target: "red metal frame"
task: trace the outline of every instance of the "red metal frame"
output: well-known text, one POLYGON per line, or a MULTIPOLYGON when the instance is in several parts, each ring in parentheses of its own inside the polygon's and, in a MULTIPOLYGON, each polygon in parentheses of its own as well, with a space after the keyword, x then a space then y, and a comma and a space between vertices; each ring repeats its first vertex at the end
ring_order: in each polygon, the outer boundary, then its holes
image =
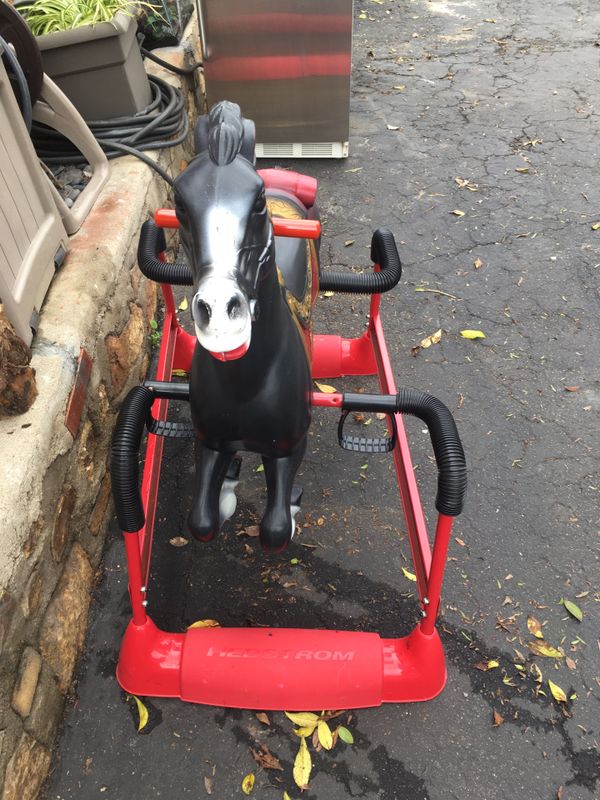
MULTIPOLYGON (((423 618, 408 636, 396 639, 382 639, 376 634, 351 632, 262 628, 192 629, 181 635, 160 631, 147 615, 145 602, 162 455, 162 438, 148 433, 141 493, 147 522, 139 532, 125 534, 133 617, 124 636, 117 671, 118 680, 127 692, 144 695, 178 697, 188 701, 230 707, 307 710, 378 705, 382 703, 427 700, 441 692, 446 680, 444 652, 435 626, 453 518, 439 514, 432 554, 402 417, 397 413, 389 423, 390 433, 395 425, 396 437, 393 458, 417 582, 423 618), (244 676, 240 681, 240 658, 243 662, 244 676)), ((394 394, 396 389, 380 317, 380 295, 372 295, 368 328, 359 338, 314 335, 313 378, 337 378, 347 375, 377 375, 382 393, 394 394)), ((174 369, 189 370, 195 339, 179 327, 171 286, 162 285, 166 308, 156 379, 170 381, 174 369)), ((343 395, 314 392, 311 401, 315 407, 340 408, 343 395)), ((175 227, 174 213, 159 212, 154 216, 158 225, 175 227)), ((154 417, 166 419, 169 401, 157 400, 153 409, 154 417)), ((278 235, 308 236, 304 228, 278 235)))

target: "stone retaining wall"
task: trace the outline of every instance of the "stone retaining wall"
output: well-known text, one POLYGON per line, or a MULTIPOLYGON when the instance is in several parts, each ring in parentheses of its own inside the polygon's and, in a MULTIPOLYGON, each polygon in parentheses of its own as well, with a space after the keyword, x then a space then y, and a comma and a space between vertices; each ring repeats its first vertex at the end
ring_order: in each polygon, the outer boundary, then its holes
MULTIPOLYGON (((110 477, 107 467, 110 440, 119 405, 130 388, 144 378, 149 363, 150 325, 158 306, 156 286, 141 276, 135 258, 139 229, 149 210, 168 202, 165 182, 140 161, 130 156, 112 162, 111 178, 81 230, 70 239, 70 251, 47 296, 34 342, 32 365, 36 369, 39 396, 27 414, 0 421, 0 463, 2 468, 0 559, 0 785, 2 800, 35 800, 50 767, 52 747, 86 631, 90 597, 111 511, 110 477)), ((188 27, 183 47, 158 51, 162 57, 181 65, 200 58, 195 20, 188 27)), ((204 94, 198 78, 182 80, 150 64, 147 69, 186 90, 192 124, 204 94)), ((160 154, 160 163, 175 175, 190 155, 189 148, 178 147, 160 154)))

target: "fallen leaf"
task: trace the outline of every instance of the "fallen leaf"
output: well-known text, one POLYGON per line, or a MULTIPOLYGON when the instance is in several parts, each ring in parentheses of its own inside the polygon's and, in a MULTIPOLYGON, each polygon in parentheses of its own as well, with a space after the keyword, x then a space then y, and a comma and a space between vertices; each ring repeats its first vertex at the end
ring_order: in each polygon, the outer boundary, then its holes
POLYGON ((148 722, 149 716, 148 710, 142 701, 135 695, 131 695, 135 701, 137 708, 139 716, 139 720, 137 728, 138 732, 142 731, 148 722))
POLYGON ((213 619, 206 619, 204 620, 199 620, 195 622, 188 626, 188 630, 192 629, 201 628, 209 628, 220 627, 220 623, 213 619))
POLYGON ((282 800, 291 800, 291 798, 287 791, 284 791, 282 800))
POLYGON ((355 173, 360 171, 364 168, 360 167, 355 167, 357 168, 352 168, 344 171, 347 173, 355 173))
POLYGON ((269 725, 271 724, 269 716, 264 712, 257 712, 255 715, 258 720, 263 724, 265 725, 269 725))
POLYGON ((210 777, 204 776, 204 783, 205 789, 208 795, 212 795, 212 787, 213 779, 210 777))
POLYGON ((531 666, 531 671, 534 677, 534 679, 537 683, 541 683, 543 679, 543 676, 541 671, 538 665, 534 663, 531 666))
POLYGON ((296 756, 293 769, 293 775, 296 785, 301 789, 305 789, 309 782, 312 765, 310 754, 308 750, 305 737, 302 737, 299 750, 296 756))
POLYGON ((394 89, 398 91, 403 91, 406 89, 406 85, 397 85, 392 87, 394 89))
POLYGON ((577 605, 571 601, 566 599, 562 599, 561 601, 568 613, 580 622, 582 621, 583 617, 583 613, 577 605))
POLYGON ((526 174, 529 172, 529 168, 527 167, 518 167, 514 170, 517 172, 522 174, 526 174))
POLYGON ((250 795, 253 789, 255 781, 255 777, 254 773, 250 773, 244 777, 241 786, 242 790, 245 795, 250 795))
POLYGON ((315 381, 315 384, 320 391, 324 393, 329 394, 335 393, 338 391, 335 387, 315 381))
POLYGON ((259 525, 252 525, 242 529, 235 535, 239 536, 243 535, 252 538, 258 537, 260 533, 260 529, 259 525))
POLYGON ((540 656, 552 658, 562 658, 563 654, 557 649, 548 644, 544 641, 536 641, 527 643, 528 648, 535 654, 540 656))
POLYGON ((260 767, 266 770, 269 769, 283 771, 283 768, 278 758, 272 754, 268 747, 261 743, 258 751, 250 747, 250 751, 254 759, 260 767))
POLYGON ((184 537, 180 536, 175 536, 169 540, 169 544, 175 547, 182 547, 186 546, 190 541, 184 537))
POLYGON ((504 684, 513 687, 516 685, 510 677, 506 675, 504 675, 502 681, 504 684))
POLYGON ((173 369, 171 375, 177 377, 187 377, 188 373, 186 370, 180 369, 173 369))
POLYGON ((337 729, 338 736, 343 742, 350 745, 354 744, 354 739, 352 734, 347 728, 343 726, 339 726, 337 729))
POLYGON ((256 469, 255 471, 256 473, 260 473, 264 472, 264 465, 262 462, 256 469))
POLYGON ((454 216, 461 217, 465 216, 465 212, 461 210, 457 209, 455 209, 450 212, 450 213, 454 215, 454 216))
POLYGON ((324 720, 320 719, 317 724, 318 739, 320 743, 325 750, 331 750, 333 746, 333 739, 331 731, 328 725, 324 720))
POLYGON ((480 258, 476 258, 478 259, 475 259, 474 264, 475 269, 479 269, 483 266, 483 262, 480 258))
POLYGON ((529 632, 539 639, 543 639, 544 637, 541 624, 535 617, 531 616, 527 618, 527 625, 529 632))
POLYGON ((551 693, 555 700, 559 703, 567 703, 567 698, 562 688, 549 679, 548 681, 548 685, 550 689, 551 693))
POLYGON ((334 296, 335 293, 332 291, 326 291, 324 292, 323 293, 323 297, 328 298, 334 296))
POLYGON ((290 564, 294 566, 299 564, 299 559, 297 558, 293 558, 291 559, 290 560, 290 564))
POLYGON ((178 307, 179 310, 183 311, 187 310, 189 306, 188 302, 187 297, 184 297, 180 303, 178 307))
POLYGON ((564 387, 565 391, 570 392, 577 392, 581 387, 580 385, 577 385, 573 386, 566 386, 564 387))
POLYGON ((565 662, 567 666, 570 670, 575 670, 577 665, 575 661, 571 658, 570 657, 566 657, 565 662))
POLYGON ((495 24, 496 22, 496 20, 492 18, 487 18, 483 20, 483 21, 490 24, 495 24))
POLYGON ((563 800, 564 794, 564 788, 565 787, 561 786, 557 789, 556 796, 556 800, 563 800))
POLYGON ((494 709, 493 712, 493 725, 494 727, 498 727, 504 723, 504 717, 498 712, 494 709))
POLYGON ((496 660, 489 660, 487 663, 487 669, 490 670, 499 667, 499 662, 496 660))
POLYGON ((458 545, 462 547, 465 547, 466 545, 464 541, 459 537, 455 537, 455 540, 458 545))
POLYGON ((308 737, 312 736, 316 727, 316 723, 315 725, 311 725, 299 727, 294 729, 295 734, 300 737, 308 737))
POLYGON ((415 582, 417 581, 416 575, 411 572, 403 566, 402 567, 402 571, 405 577, 409 580, 415 582))
POLYGON ((310 726, 315 727, 319 720, 319 716, 311 712, 305 712, 291 713, 286 711, 285 714, 294 724, 301 727, 310 726))
POLYGON ((393 131, 397 131, 400 129, 399 126, 396 126, 388 124, 386 126, 388 130, 393 131))
POLYGON ((596 222, 591 225, 592 230, 594 230, 595 231, 600 229, 600 221, 596 222))
POLYGON ((348 247, 354 244, 355 240, 347 240, 344 242, 344 246, 347 247, 348 247))
POLYGON ((474 330, 467 329, 460 331, 460 335, 464 338, 472 340, 477 339, 485 339, 486 335, 480 330, 474 330))
POLYGON ((421 340, 419 347, 425 349, 429 348, 432 344, 437 344, 441 341, 442 335, 442 329, 438 329, 437 331, 421 340))

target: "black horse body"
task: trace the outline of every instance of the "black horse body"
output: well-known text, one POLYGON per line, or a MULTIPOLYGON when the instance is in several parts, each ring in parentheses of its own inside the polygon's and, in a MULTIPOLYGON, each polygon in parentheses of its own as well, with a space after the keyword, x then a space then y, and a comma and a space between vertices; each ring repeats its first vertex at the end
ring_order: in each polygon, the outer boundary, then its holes
MULTIPOLYGON (((289 294, 279 277, 287 274, 291 284, 304 287, 304 296, 295 301, 310 308, 318 266, 311 263, 310 250, 302 239, 285 248, 288 258, 278 271, 264 185, 251 163, 240 154, 244 129, 238 106, 222 102, 211 111, 208 122, 208 144, 175 182, 175 196, 182 243, 194 275, 193 315, 199 340, 195 348, 190 377, 191 416, 196 432, 196 488, 188 523, 194 536, 204 541, 213 538, 224 518, 218 502, 225 477, 236 451, 246 450, 262 455, 268 492, 267 507, 260 526, 261 543, 266 550, 277 551, 285 549, 293 533, 291 498, 294 477, 304 453, 310 418, 311 373, 309 356, 310 312, 301 321, 289 306, 289 294), (221 339, 236 346, 221 349, 221 339)), ((278 200, 289 205, 292 215, 303 214, 294 198, 282 196, 278 200)))

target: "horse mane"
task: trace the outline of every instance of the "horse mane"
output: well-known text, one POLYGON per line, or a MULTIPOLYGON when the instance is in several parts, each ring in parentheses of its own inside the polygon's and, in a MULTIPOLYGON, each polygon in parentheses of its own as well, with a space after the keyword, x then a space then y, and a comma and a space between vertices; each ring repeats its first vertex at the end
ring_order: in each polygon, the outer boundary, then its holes
POLYGON ((239 153, 242 146, 244 130, 240 107, 235 103, 228 101, 222 101, 213 107, 209 114, 208 151, 212 161, 218 166, 230 164, 239 153))

